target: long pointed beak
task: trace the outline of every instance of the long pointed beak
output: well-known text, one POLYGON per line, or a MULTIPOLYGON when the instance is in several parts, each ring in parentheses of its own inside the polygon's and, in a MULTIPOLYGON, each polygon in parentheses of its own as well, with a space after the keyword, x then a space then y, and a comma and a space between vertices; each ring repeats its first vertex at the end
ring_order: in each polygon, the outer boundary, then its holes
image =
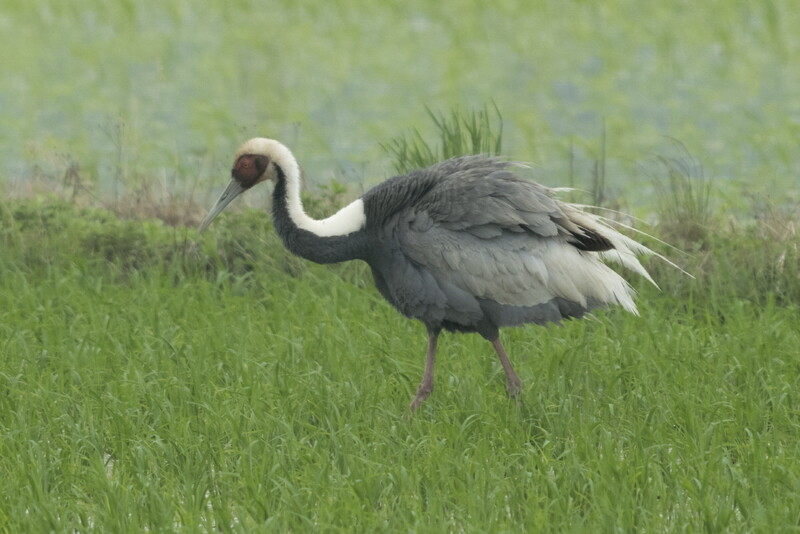
POLYGON ((215 203, 199 226, 199 232, 203 232, 216 216, 220 214, 228 204, 245 190, 238 181, 232 179, 227 187, 215 203))

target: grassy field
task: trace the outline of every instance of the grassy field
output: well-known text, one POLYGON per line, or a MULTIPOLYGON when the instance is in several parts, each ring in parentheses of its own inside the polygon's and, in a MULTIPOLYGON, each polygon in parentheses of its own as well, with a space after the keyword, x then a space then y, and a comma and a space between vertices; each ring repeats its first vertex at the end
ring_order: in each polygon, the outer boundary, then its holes
MULTIPOLYGON (((800 225, 797 151, 800 73, 799 11, 787 2, 511 2, 238 2, 54 2, 6 0, 0 14, 0 106, 5 112, 0 128, 0 532, 800 532, 800 225), (636 280, 641 317, 610 309, 560 327, 507 329, 501 335, 525 387, 518 403, 507 398, 502 370, 489 344, 476 336, 442 336, 435 393, 414 417, 406 409, 424 370, 425 328, 400 317, 377 293, 363 264, 317 267, 284 251, 263 211, 230 210, 201 238, 193 228, 205 205, 224 186, 233 149, 248 135, 275 135, 295 148, 314 187, 305 200, 318 216, 412 160, 436 129, 429 117, 448 120, 452 110, 489 110, 485 121, 496 127, 495 108, 502 113, 502 153, 534 163, 529 176, 549 185, 573 185, 590 193, 578 198, 631 212, 657 224, 646 229, 686 252, 648 241, 696 276, 694 280, 656 260, 648 263, 662 291, 636 280)), ((488 137, 480 150, 495 150, 501 140, 488 137)), ((248 200, 260 206, 269 187, 248 200)))
POLYGON ((80 211, 68 204, 20 202, 3 206, 0 294, 0 530, 8 532, 249 531, 582 532, 794 532, 800 529, 800 332, 798 255, 790 240, 770 250, 752 235, 714 243, 691 259, 697 282, 652 263, 664 292, 639 283, 641 318, 613 311, 560 327, 507 329, 503 337, 525 386, 519 404, 506 398, 502 371, 488 344, 476 336, 444 336, 439 360, 437 389, 419 414, 409 418, 406 408, 423 371, 424 329, 396 314, 374 291, 365 268, 357 264, 328 268, 304 262, 285 253, 261 212, 224 217, 202 241, 190 229, 122 219, 99 209, 80 211), (750 266, 770 267, 772 254, 783 251, 784 269, 746 269, 750 266))

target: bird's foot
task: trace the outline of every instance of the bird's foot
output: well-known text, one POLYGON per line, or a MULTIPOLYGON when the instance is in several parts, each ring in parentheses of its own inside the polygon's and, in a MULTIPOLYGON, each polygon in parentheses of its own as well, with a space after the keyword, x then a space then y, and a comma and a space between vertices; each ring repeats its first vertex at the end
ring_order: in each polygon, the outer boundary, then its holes
POLYGON ((415 412, 429 396, 431 393, 433 388, 423 383, 420 386, 414 398, 410 403, 409 408, 411 412, 415 412))
POLYGON ((522 387, 522 383, 518 376, 515 375, 507 377, 507 389, 508 395, 512 398, 517 398, 521 391, 522 387))

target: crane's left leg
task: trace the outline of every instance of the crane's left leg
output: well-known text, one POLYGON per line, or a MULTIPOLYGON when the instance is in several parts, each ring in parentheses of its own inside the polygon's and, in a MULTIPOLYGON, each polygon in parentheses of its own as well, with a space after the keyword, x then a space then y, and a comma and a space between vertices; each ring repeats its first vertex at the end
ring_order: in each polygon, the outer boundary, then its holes
POLYGON ((409 407, 412 413, 426 400, 433 390, 435 357, 439 330, 429 330, 429 336, 424 375, 416 394, 409 407))
POLYGON ((512 398, 517 396, 521 390, 522 382, 514 370, 501 342, 499 336, 497 338, 491 341, 506 375, 507 381, 507 389, 508 393, 512 398))

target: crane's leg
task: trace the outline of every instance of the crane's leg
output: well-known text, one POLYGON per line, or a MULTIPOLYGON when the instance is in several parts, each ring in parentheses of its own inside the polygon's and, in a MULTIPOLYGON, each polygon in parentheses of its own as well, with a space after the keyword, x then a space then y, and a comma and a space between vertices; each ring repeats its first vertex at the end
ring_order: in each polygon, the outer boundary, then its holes
POLYGON ((506 375, 507 381, 507 389, 508 393, 512 398, 517 396, 521 390, 522 382, 514 370, 504 349, 499 337, 492 341, 491 341, 506 375))
POLYGON ((429 330, 429 335, 424 375, 416 394, 409 407, 410 411, 414 412, 426 400, 433 390, 435 357, 439 330, 429 330))

